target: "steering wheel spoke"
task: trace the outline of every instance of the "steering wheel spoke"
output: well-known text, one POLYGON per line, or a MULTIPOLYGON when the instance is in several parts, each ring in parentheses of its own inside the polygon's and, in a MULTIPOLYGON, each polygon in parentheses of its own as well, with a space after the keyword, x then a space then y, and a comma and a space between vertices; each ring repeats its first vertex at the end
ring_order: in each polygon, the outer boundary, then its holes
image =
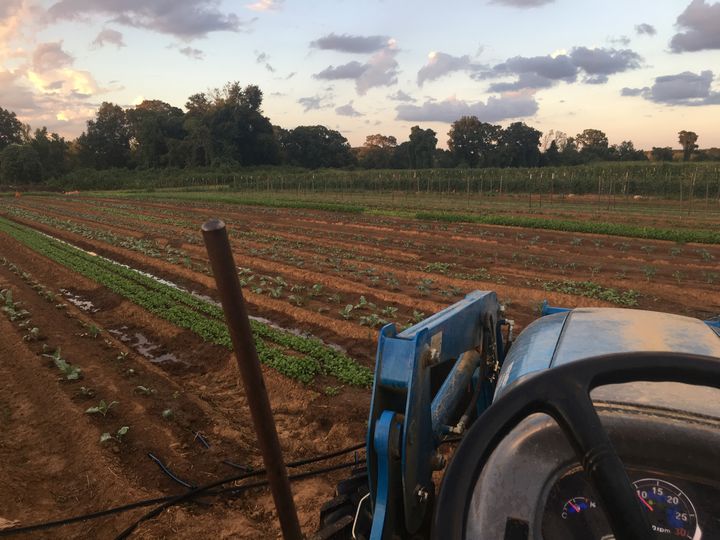
POLYGON ((596 492, 602 507, 605 511, 618 540, 649 540, 653 538, 650 524, 632 485, 623 464, 613 446, 592 402, 587 385, 570 379, 554 386, 556 390, 549 403, 549 413, 558 423, 573 447, 580 462, 596 492))

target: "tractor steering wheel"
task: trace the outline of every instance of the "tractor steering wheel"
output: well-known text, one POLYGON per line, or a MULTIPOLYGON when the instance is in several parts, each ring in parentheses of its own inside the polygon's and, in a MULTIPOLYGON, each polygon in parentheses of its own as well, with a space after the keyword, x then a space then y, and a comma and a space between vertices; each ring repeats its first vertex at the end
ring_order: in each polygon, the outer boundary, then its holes
POLYGON ((435 510, 432 538, 465 539, 468 515, 474 490, 484 466, 499 443, 525 418, 536 413, 544 413, 554 418, 569 441, 596 494, 617 540, 650 540, 654 538, 649 522, 621 461, 613 447, 590 398, 590 391, 599 386, 639 381, 672 382, 720 388, 720 359, 698 355, 664 352, 641 352, 603 355, 555 367, 530 376, 511 388, 485 411, 469 430, 455 453, 444 477, 435 510))

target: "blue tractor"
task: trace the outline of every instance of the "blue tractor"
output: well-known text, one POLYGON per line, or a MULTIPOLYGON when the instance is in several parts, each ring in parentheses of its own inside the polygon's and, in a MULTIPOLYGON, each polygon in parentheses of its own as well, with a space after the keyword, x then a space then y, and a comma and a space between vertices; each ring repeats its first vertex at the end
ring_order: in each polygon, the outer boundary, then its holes
POLYGON ((406 538, 522 540, 589 539, 720 539, 720 323, 648 311, 603 308, 562 309, 543 306, 542 316, 513 340, 512 326, 493 292, 476 291, 452 306, 399 334, 391 323, 380 332, 366 444, 367 463, 338 485, 337 496, 322 507, 318 539, 345 538, 381 540, 406 538))

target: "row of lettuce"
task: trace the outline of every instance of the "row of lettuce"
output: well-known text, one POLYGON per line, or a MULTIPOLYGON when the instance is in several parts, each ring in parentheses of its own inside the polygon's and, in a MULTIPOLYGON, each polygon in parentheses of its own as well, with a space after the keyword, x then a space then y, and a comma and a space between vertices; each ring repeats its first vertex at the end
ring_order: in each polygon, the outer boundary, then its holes
MULTIPOLYGON (((230 349, 232 345, 221 309, 214 304, 173 286, 162 283, 151 277, 128 267, 88 253, 29 228, 0 217, 0 230, 33 250, 111 290, 165 320, 195 333, 204 340, 230 349)), ((365 387, 371 385, 373 376, 370 369, 359 364, 346 355, 315 338, 296 335, 256 321, 251 321, 259 357, 262 362, 283 374, 306 384, 312 382, 316 376, 325 375, 334 377, 342 384, 365 387)))

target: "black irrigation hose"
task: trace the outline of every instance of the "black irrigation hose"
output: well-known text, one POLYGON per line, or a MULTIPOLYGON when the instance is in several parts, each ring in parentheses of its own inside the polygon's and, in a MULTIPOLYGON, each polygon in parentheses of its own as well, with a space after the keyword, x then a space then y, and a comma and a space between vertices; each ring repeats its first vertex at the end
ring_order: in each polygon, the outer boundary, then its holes
MULTIPOLYGON (((193 497, 195 493, 203 492, 227 483, 234 482, 264 474, 264 469, 241 474, 223 479, 180 495, 168 496, 144 500, 92 513, 27 526, 4 529, 0 529, 0 537, 7 537, 15 535, 45 530, 122 513, 144 507, 176 501, 181 502, 188 499, 188 496, 193 497)), ((361 444, 311 459, 315 462, 345 454, 357 450, 365 445, 361 444)), ((307 473, 292 475, 291 478, 300 479, 301 476, 311 474, 320 474, 328 471, 318 470, 307 473)), ((237 490, 236 488, 228 488, 228 491, 237 490)))
MULTIPOLYGON (((285 467, 292 468, 332 458, 365 448, 366 444, 364 443, 358 443, 356 445, 316 457, 299 460, 287 463, 285 467)), ((252 471, 252 467, 235 463, 229 460, 223 460, 222 463, 237 469, 247 471, 252 471)))
POLYGON ((154 461, 167 476, 177 483, 189 489, 194 489, 198 487, 183 480, 177 476, 157 457, 151 453, 147 453, 148 457, 154 461))
MULTIPOLYGON (((166 509, 191 499, 209 490, 205 495, 210 496, 216 496, 228 494, 233 495, 238 495, 248 490, 261 487, 268 485, 268 480, 261 480, 252 483, 225 488, 215 491, 209 491, 210 486, 216 487, 220 482, 199 488, 177 497, 176 500, 169 501, 160 505, 137 520, 118 535, 114 540, 126 540, 140 524, 159 515, 166 509)), ((291 480, 300 480, 341 469, 356 466, 356 461, 335 465, 315 470, 287 476, 291 480)))

